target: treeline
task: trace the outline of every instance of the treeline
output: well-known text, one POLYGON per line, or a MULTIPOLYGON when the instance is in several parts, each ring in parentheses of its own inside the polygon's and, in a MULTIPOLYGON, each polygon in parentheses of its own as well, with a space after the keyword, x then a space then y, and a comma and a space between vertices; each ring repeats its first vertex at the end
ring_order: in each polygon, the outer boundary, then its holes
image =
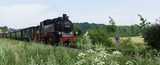
POLYGON ((11 28, 10 28, 6 26, 0 26, 0 29, 4 31, 2 32, 11 31, 16 30, 11 28))
POLYGON ((138 36, 141 35, 137 33, 140 31, 139 25, 134 24, 136 25, 124 26, 116 26, 116 28, 115 32, 111 32, 109 31, 113 29, 109 29, 112 28, 111 25, 99 24, 85 22, 83 23, 74 23, 74 25, 78 27, 83 31, 85 32, 89 30, 90 29, 92 28, 90 27, 100 27, 100 26, 104 28, 102 29, 106 29, 109 35, 109 36, 113 36, 113 37, 118 36, 125 37, 134 36, 138 36))
POLYGON ((113 33, 110 33, 110 36, 115 36, 128 37, 133 36, 137 36, 141 35, 137 33, 140 31, 139 25, 132 25, 130 26, 117 26, 117 28, 116 32, 112 35, 111 34, 113 33))
POLYGON ((83 31, 88 31, 91 27, 95 27, 104 25, 106 24, 98 24, 85 22, 83 23, 74 23, 72 24, 78 27, 83 31))

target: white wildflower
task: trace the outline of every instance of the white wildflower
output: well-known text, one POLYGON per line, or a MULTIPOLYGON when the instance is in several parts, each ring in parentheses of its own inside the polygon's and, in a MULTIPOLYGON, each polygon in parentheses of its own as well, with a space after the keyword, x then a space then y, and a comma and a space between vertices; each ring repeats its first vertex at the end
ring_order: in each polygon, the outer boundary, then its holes
POLYGON ((107 52, 108 51, 101 51, 100 53, 105 55, 107 52))
POLYGON ((116 54, 121 55, 122 53, 118 51, 113 51, 113 54, 116 54))
POLYGON ((126 65, 132 65, 134 64, 130 61, 128 61, 127 60, 126 65))
POLYGON ((87 50, 87 53, 96 53, 94 50, 90 49, 91 50, 87 50))
POLYGON ((97 57, 92 61, 92 65, 94 65, 94 64, 99 62, 100 61, 98 57, 97 57))
POLYGON ((85 58, 83 57, 87 54, 82 53, 79 53, 78 56, 79 57, 85 58))
POLYGON ((106 51, 100 51, 102 52, 95 54, 102 60, 108 59, 107 56, 108 55, 106 51))
POLYGON ((111 56, 111 54, 106 53, 106 56, 111 56))
POLYGON ((86 60, 84 59, 79 61, 78 61, 74 64, 76 65, 80 65, 84 63, 85 63, 86 60))
POLYGON ((120 65, 115 61, 111 61, 111 64, 109 65, 120 65))
POLYGON ((100 61, 102 62, 97 63, 97 65, 105 65, 105 62, 104 62, 100 61))

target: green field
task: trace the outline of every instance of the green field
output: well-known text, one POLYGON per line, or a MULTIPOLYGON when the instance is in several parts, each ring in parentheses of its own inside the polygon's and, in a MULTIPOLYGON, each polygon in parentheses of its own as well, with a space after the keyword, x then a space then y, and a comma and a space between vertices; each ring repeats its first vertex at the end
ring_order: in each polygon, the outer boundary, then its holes
MULTIPOLYGON (((143 38, 140 36, 137 36, 133 37, 120 37, 121 41, 123 39, 124 40, 130 38, 132 39, 130 40, 134 43, 140 43, 144 44, 145 43, 143 38)), ((115 38, 113 36, 112 38, 113 42, 115 42, 115 38)))
POLYGON ((104 47, 101 45, 96 45, 96 50, 92 50, 91 47, 92 46, 91 42, 85 42, 87 43, 79 42, 79 45, 82 44, 88 45, 82 49, 80 50, 68 48, 61 46, 56 46, 44 45, 43 43, 29 42, 19 41, 7 39, 0 39, 0 65, 159 65, 160 60, 159 56, 152 56, 152 53, 157 51, 152 51, 148 52, 146 56, 144 57, 139 56, 138 54, 134 55, 125 55, 122 53, 118 51, 114 51, 113 53, 110 53, 104 50, 104 47))

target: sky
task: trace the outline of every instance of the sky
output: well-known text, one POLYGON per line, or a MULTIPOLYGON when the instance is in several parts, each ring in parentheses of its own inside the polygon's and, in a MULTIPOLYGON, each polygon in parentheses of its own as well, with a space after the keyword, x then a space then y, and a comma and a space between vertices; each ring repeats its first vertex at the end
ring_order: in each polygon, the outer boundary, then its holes
POLYGON ((109 25, 109 16, 113 18, 115 21, 117 26, 118 25, 128 25, 139 24, 140 22, 139 18, 137 14, 141 14, 148 22, 150 22, 154 23, 156 19, 160 17, 160 0, 0 0, 0 26, 7 26, 11 28, 19 29, 20 28, 24 28, 28 27, 35 26, 39 25, 40 22, 47 19, 51 19, 56 18, 62 16, 62 14, 66 14, 68 15, 70 20, 75 23, 87 22, 91 23, 104 24, 109 25))

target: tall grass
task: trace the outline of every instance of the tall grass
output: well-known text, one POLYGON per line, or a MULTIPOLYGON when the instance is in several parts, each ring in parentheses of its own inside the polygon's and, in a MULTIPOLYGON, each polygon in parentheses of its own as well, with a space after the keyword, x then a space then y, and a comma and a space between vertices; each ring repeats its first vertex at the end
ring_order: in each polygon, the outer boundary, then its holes
POLYGON ((57 47, 41 44, 40 44, 33 42, 28 42, 18 41, 6 39, 0 39, 0 64, 3 65, 74 65, 74 63, 75 63, 77 59, 76 56, 78 55, 78 51, 71 49, 63 47, 57 47))
POLYGON ((158 57, 152 54, 158 51, 152 51, 148 53, 147 53, 145 57, 143 57, 138 54, 134 55, 129 55, 131 54, 126 55, 121 52, 117 51, 115 51, 112 53, 105 50, 103 49, 106 48, 102 45, 94 45, 90 42, 92 41, 87 40, 87 42, 78 42, 79 45, 83 47, 83 49, 79 50, 72 49, 61 46, 56 47, 48 45, 45 45, 41 43, 29 42, 19 41, 7 39, 0 39, 0 65, 98 65, 96 64, 103 65, 160 65, 160 57, 158 53, 158 57), (92 50, 93 45, 96 49, 94 50, 92 50))

